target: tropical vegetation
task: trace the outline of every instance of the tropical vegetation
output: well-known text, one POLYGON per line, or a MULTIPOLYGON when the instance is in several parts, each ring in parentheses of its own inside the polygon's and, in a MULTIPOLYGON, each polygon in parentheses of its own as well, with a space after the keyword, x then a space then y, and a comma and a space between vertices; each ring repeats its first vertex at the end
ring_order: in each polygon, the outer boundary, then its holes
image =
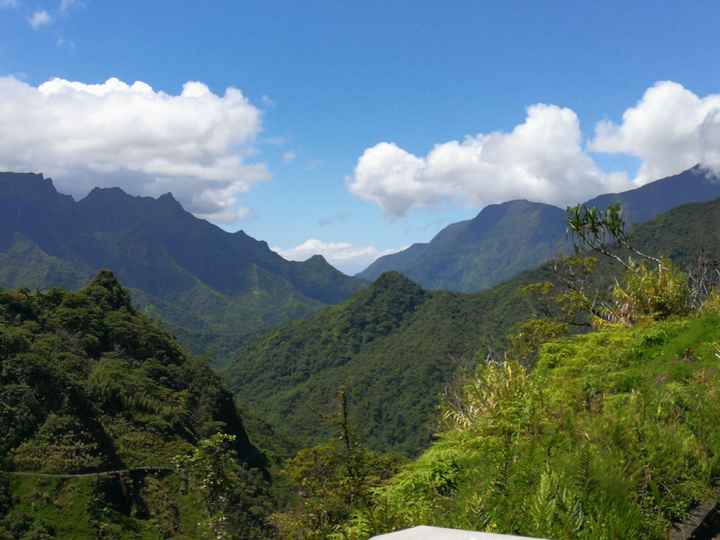
POLYGON ((133 307, 129 294, 109 271, 103 271, 86 287, 75 293, 56 289, 36 293, 25 289, 0 292, 0 521, 0 537, 28 539, 51 538, 268 538, 270 497, 268 493, 266 463, 262 454, 250 443, 231 396, 205 362, 189 357, 168 333, 133 307))

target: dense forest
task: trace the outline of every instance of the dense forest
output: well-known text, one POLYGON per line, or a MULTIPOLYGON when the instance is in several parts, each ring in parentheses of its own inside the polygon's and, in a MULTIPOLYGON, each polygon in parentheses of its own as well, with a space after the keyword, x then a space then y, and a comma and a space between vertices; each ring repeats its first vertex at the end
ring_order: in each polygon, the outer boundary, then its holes
POLYGON ((56 288, 37 293, 24 289, 0 292, 0 519, 0 537, 29 539, 52 538, 186 538, 215 537, 232 529, 232 538, 266 538, 268 529, 263 516, 269 500, 265 457, 250 443, 231 396, 204 362, 189 357, 169 334, 133 307, 128 293, 109 271, 102 271, 88 286, 73 294, 56 288))

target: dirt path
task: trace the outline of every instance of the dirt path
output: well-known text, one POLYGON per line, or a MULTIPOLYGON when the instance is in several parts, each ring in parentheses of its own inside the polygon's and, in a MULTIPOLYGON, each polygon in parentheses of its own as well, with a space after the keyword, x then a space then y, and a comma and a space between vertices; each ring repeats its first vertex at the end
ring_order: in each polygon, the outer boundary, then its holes
POLYGON ((135 467, 137 468, 120 469, 116 470, 88 473, 70 473, 60 474, 35 472, 13 471, 0 471, 0 475, 16 476, 23 477, 54 478, 61 479, 100 477, 106 477, 115 476, 137 472, 153 473, 154 472, 171 472, 176 470, 172 467, 135 467))

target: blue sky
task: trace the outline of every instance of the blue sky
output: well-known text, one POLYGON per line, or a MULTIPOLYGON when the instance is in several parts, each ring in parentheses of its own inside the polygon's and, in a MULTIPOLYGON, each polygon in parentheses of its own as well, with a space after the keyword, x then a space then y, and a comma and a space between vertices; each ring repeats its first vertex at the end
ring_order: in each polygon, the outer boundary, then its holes
MULTIPOLYGON (((52 174, 61 188, 79 197, 99 176, 137 194, 151 194, 168 185, 188 208, 230 230, 241 229, 298 259, 320 250, 345 271, 357 271, 378 253, 429 239, 446 224, 473 216, 486 204, 523 196, 563 205, 609 189, 624 189, 705 159, 711 165, 715 139, 701 131, 718 117, 720 5, 716 2, 481 2, 366 1, 242 2, 52 0, 0 0, 0 74, 18 83, 5 85, 0 117, 0 164, 7 168, 31 168, 52 174), (187 139, 152 139, 121 120, 106 120, 94 138, 116 136, 96 155, 84 139, 73 145, 72 118, 93 114, 94 100, 84 107, 78 87, 78 99, 62 98, 35 108, 32 93, 51 78, 98 85, 113 77, 130 84, 138 80, 170 96, 180 95, 187 80, 204 83, 219 119, 198 131, 189 126, 187 139), (244 132, 178 157, 179 147, 198 145, 209 130, 244 132), (20 140, 15 132, 44 124, 67 143, 62 148, 40 133, 20 140), (121 144, 132 162, 126 170, 110 157, 113 144, 121 144), (248 103, 216 103, 229 87, 240 89, 248 103), (696 119, 677 136, 658 139, 647 132, 668 132, 691 117, 696 119), (167 164, 176 160, 189 171, 197 159, 208 165, 191 177, 167 164), (22 160, 12 143, 3 152, 3 133, 13 143, 34 146, 22 160), (635 120, 623 122, 623 112, 636 106, 635 120), (156 143, 163 167, 146 150, 156 143), (238 118, 231 123, 220 117, 231 109, 238 118), (540 103, 555 106, 526 111, 529 106, 540 103), (658 81, 675 81, 674 86, 654 87, 658 81), (26 120, 32 107, 43 111, 26 120), (600 137, 597 124, 609 121, 600 137), (291 249, 311 239, 304 249, 291 249), (203 175, 213 178, 212 190, 203 175)), ((119 99, 102 103, 117 110, 112 118, 130 117, 139 100, 119 99)), ((167 138, 191 122, 186 105, 161 110, 188 119, 165 130, 167 138)))

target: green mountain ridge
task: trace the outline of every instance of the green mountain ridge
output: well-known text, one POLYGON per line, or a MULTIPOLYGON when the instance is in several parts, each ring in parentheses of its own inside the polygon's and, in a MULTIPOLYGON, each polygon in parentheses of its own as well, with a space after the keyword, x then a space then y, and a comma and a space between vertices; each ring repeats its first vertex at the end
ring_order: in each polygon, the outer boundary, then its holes
MULTIPOLYGON (((428 243, 415 244, 406 250, 381 257, 357 276, 370 282, 386 271, 398 271, 428 289, 464 292, 476 292, 500 283, 536 266, 559 254, 568 253, 572 250, 572 243, 566 234, 565 210, 546 204, 520 200, 487 206, 473 219, 452 224, 441 231, 428 243)), ((720 181, 710 173, 697 166, 677 175, 661 179, 626 192, 602 195, 587 201, 585 205, 603 209, 614 203, 620 203, 628 223, 641 223, 682 204, 712 200, 720 196, 720 181)))
POLYGON ((77 289, 101 268, 110 268, 133 293, 133 298, 139 307, 165 321, 196 352, 215 351, 220 358, 249 336, 286 321, 307 316, 324 306, 342 301, 363 286, 362 282, 339 272, 318 256, 304 262, 287 261, 269 249, 267 243, 254 240, 243 232, 229 233, 186 212, 170 193, 157 198, 131 196, 117 188, 95 189, 78 202, 56 191, 51 180, 35 174, 0 173, 0 287, 46 288, 55 286, 77 289))
MULTIPOLYGON (((460 366, 473 365, 489 351, 500 352, 504 346, 504 338, 514 325, 535 315, 537 306, 519 289, 526 284, 554 279, 549 262, 485 291, 473 294, 425 291, 397 272, 384 274, 376 283, 344 303, 324 310, 305 320, 284 325, 250 342, 242 348, 225 375, 239 400, 251 408, 264 411, 266 420, 276 429, 305 446, 321 440, 332 431, 322 419, 332 407, 337 389, 346 386, 351 396, 351 418, 371 448, 385 450, 389 448, 412 454, 429 444, 435 431, 435 413, 439 397, 460 366), (377 303, 370 300, 377 295, 377 287, 394 300, 377 303), (390 312, 388 306, 407 306, 404 313, 390 312)), ((666 255, 682 267, 692 263, 702 250, 707 256, 720 259, 720 201, 683 205, 634 228, 633 234, 635 245, 648 252, 666 255)), ((604 262, 599 273, 609 286, 618 268, 604 262)))

